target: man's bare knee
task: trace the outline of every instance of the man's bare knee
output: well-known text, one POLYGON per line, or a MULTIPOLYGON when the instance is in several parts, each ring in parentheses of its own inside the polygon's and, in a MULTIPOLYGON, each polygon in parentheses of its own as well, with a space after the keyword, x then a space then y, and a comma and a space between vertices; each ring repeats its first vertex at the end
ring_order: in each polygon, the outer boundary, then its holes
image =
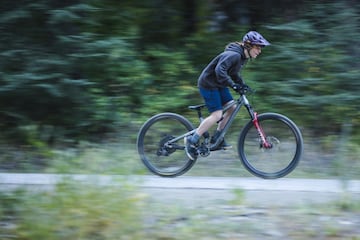
POLYGON ((211 114, 214 119, 215 120, 217 121, 215 122, 219 122, 221 121, 223 117, 223 113, 222 110, 217 110, 219 111, 216 111, 212 113, 211 114))

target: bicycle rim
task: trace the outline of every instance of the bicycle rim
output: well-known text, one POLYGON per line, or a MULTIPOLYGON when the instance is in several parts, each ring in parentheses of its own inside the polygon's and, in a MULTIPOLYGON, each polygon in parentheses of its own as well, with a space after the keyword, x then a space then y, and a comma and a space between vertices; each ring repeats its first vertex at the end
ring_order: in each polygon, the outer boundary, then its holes
POLYGON ((267 140, 272 146, 271 148, 267 149, 262 146, 258 132, 252 122, 249 122, 245 127, 239 139, 239 155, 243 164, 247 170, 256 176, 268 179, 279 178, 285 176, 295 169, 300 159, 303 146, 303 142, 301 134, 296 125, 288 118, 282 115, 271 113, 258 115, 258 120, 267 140))
POLYGON ((137 148, 138 146, 138 152, 144 165, 152 172, 158 175, 166 177, 174 177, 185 173, 194 165, 195 161, 188 159, 184 150, 184 138, 181 138, 177 141, 169 145, 168 142, 173 139, 184 134, 193 129, 192 124, 185 118, 180 115, 171 113, 162 113, 150 118, 143 126, 140 130, 138 137, 137 148))

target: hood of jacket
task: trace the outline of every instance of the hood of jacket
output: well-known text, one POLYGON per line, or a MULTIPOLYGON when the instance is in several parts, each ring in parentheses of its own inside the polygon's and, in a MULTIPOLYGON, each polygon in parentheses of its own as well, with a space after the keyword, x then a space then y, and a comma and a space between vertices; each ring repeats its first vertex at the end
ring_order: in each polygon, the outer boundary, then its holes
POLYGON ((239 53, 244 59, 245 57, 245 55, 243 46, 239 45, 241 44, 237 42, 231 42, 233 43, 229 43, 225 48, 225 51, 231 51, 239 53))
POLYGON ((205 89, 217 89, 231 86, 235 83, 244 83, 239 73, 243 66, 247 61, 245 55, 243 46, 240 43, 234 42, 228 44, 225 48, 225 50, 214 58, 212 60, 206 67, 201 74, 198 80, 198 86, 205 89))

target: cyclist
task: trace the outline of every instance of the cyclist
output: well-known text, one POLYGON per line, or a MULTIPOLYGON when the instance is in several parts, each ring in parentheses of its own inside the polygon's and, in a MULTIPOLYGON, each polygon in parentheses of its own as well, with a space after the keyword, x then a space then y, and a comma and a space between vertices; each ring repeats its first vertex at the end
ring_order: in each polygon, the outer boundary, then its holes
MULTIPOLYGON (((200 137, 212 127, 216 122, 218 124, 216 131, 211 140, 212 143, 215 143, 231 114, 235 110, 235 105, 223 114, 222 107, 234 101, 228 87, 231 87, 233 90, 238 91, 247 87, 240 75, 239 72, 248 60, 256 58, 261 52, 261 48, 271 44, 259 33, 255 31, 250 31, 244 35, 242 42, 233 42, 228 44, 223 52, 216 56, 206 67, 202 72, 198 80, 198 85, 200 93, 204 99, 210 115, 202 121, 194 134, 185 138, 185 146, 186 153, 190 159, 195 160, 197 153, 197 145, 200 137)), ((232 147, 223 139, 220 145, 220 148, 226 149, 232 147)))

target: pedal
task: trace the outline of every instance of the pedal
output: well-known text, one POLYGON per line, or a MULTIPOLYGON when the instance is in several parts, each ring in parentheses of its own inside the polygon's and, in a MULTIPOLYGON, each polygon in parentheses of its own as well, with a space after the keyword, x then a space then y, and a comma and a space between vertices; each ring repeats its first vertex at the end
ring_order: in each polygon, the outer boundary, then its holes
POLYGON ((198 149, 198 155, 203 156, 201 157, 206 157, 210 155, 210 151, 209 147, 205 144, 203 143, 198 149))

